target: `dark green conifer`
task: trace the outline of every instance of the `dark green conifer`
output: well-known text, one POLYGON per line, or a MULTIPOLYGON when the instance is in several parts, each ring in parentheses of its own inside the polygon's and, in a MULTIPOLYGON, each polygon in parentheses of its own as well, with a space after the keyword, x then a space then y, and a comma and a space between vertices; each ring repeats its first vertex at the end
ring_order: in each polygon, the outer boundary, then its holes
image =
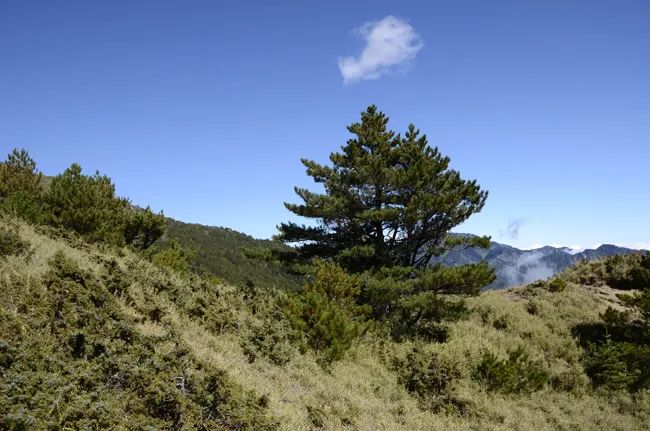
POLYGON ((6 162, 0 163, 0 206, 14 214, 32 221, 39 221, 42 214, 42 209, 39 201, 42 196, 43 189, 42 184, 42 174, 37 171, 35 162, 24 149, 19 150, 15 149, 8 155, 6 162))
POLYGON ((301 160, 307 169, 307 174, 324 187, 324 194, 296 187, 295 192, 304 202, 300 204, 286 203, 286 207, 295 214, 318 221, 318 226, 305 226, 290 222, 279 225, 279 239, 286 243, 298 244, 300 255, 305 258, 316 256, 335 258, 341 265, 354 272, 394 265, 421 268, 428 264, 432 257, 441 254, 450 246, 486 244, 487 238, 448 238, 449 231, 483 208, 487 195, 474 180, 463 180, 457 171, 449 168, 449 158, 441 154, 437 148, 429 146, 425 135, 420 135, 419 130, 411 124, 403 137, 387 128, 388 118, 373 105, 361 114, 361 122, 350 125, 347 129, 354 135, 341 150, 330 155, 331 166, 323 165, 310 160, 301 160))
MULTIPOLYGON (((447 332, 440 322, 463 316, 465 308, 462 300, 445 298, 440 294, 477 295, 481 287, 494 281, 494 271, 484 263, 450 268, 430 264, 432 257, 440 255, 452 247, 489 245, 489 238, 457 235, 449 235, 450 230, 483 208, 487 195, 474 180, 463 180, 457 171, 449 168, 450 159, 428 145, 427 138, 411 124, 403 137, 388 129, 388 118, 373 105, 361 114, 361 121, 347 127, 354 136, 337 152, 330 154, 331 166, 303 159, 308 175, 324 187, 324 194, 297 187, 295 191, 304 203, 284 205, 294 214, 318 221, 316 226, 299 225, 291 222, 280 224, 278 238, 286 243, 295 245, 299 261, 311 262, 315 256, 332 260, 351 273, 363 273, 363 282, 358 295, 353 298, 354 302, 367 306, 375 319, 392 322, 392 331, 395 338, 414 337, 443 341, 447 332)), ((305 321, 310 330, 315 330, 317 323, 305 321)), ((312 304, 306 309, 319 308, 312 304)))
POLYGON ((164 233, 166 224, 163 214, 155 214, 148 207, 144 210, 131 206, 128 200, 116 196, 115 187, 110 178, 97 172, 92 176, 84 175, 79 164, 72 164, 66 171, 53 179, 46 197, 49 221, 52 225, 75 231, 91 241, 102 241, 117 245, 129 244, 139 249, 147 248, 164 233))
POLYGON ((58 226, 75 231, 92 241, 105 241, 117 244, 123 244, 123 223, 128 201, 115 197, 115 188, 109 177, 101 175, 97 172, 92 176, 84 175, 80 166, 74 163, 61 174, 54 178, 51 184, 47 198, 52 224, 58 226))

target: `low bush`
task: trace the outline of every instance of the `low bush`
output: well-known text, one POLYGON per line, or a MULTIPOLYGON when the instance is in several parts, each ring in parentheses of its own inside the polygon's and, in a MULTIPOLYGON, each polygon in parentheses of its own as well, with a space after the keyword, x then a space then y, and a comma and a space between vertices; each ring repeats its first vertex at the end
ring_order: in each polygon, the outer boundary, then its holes
POLYGON ((0 257, 3 257, 13 255, 21 255, 29 251, 30 247, 30 244, 19 236, 17 232, 0 226, 0 257))
POLYGON ((265 316, 263 320, 250 322, 249 326, 240 343, 244 353, 250 362, 254 362, 259 357, 265 358, 272 363, 276 365, 283 365, 298 355, 298 349, 293 341, 297 338, 289 324, 284 316, 277 316, 272 314, 265 316))
POLYGON ((460 377, 460 372, 455 368, 442 362, 436 354, 427 352, 420 347, 416 346, 402 359, 395 359, 393 366, 398 376, 398 382, 419 399, 420 403, 425 409, 437 412, 450 407, 450 386, 453 380, 460 377))
POLYGON ((190 269, 190 261, 193 255, 192 252, 180 246, 177 242, 173 241, 161 249, 152 249, 150 254, 151 260, 153 263, 161 267, 169 268, 182 274, 187 274, 190 269))
POLYGON ((369 311, 368 307, 360 306, 356 302, 361 290, 361 281, 359 277, 347 274, 341 267, 334 263, 320 260, 314 262, 314 274, 301 292, 290 296, 286 306, 286 314, 294 327, 304 333, 309 345, 314 349, 321 352, 325 361, 339 360, 351 345, 353 340, 364 332, 368 328, 365 319, 369 311))
POLYGON ((512 393, 533 392, 541 389, 545 386, 549 379, 548 374, 541 365, 531 359, 526 351, 521 347, 509 352, 507 359, 502 359, 490 352, 485 353, 475 372, 475 378, 483 382, 489 391, 495 391, 508 394, 512 393))
POLYGON ((561 292, 565 290, 567 286, 567 282, 564 279, 556 277, 547 283, 547 287, 550 292, 561 292))
POLYGON ((633 392, 646 388, 650 388, 650 346, 641 346, 628 342, 616 342, 609 339, 602 343, 591 343, 587 345, 584 360, 585 371, 596 387, 604 387, 609 390, 628 390, 633 392))
POLYGON ((463 297, 478 295, 481 287, 494 280, 494 271, 485 264, 475 264, 456 267, 433 266, 418 272, 408 267, 399 267, 385 268, 377 272, 364 274, 361 301, 371 307, 373 317, 388 324, 395 340, 414 339, 442 342, 447 338, 446 322, 453 321, 467 315, 467 309, 463 297))
POLYGON ((565 280, 577 284, 598 286, 599 285, 607 285, 613 288, 621 290, 637 290, 642 289, 648 285, 650 281, 650 258, 646 255, 638 253, 612 256, 593 261, 580 261, 557 276, 565 280))

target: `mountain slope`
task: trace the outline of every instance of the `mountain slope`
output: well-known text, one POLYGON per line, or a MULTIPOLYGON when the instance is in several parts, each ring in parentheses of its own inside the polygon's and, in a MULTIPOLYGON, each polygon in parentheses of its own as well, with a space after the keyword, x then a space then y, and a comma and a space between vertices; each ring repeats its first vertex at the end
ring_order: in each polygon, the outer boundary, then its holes
POLYGON ((280 310, 284 292, 273 288, 243 289, 159 268, 127 249, 117 249, 59 237, 55 231, 0 218, 0 229, 17 233, 0 258, 0 406, 0 429, 109 429, 310 430, 417 430, 450 429, 510 430, 514 429, 643 430, 650 419, 650 394, 601 393, 593 391, 580 362, 581 350, 570 332, 574 325, 598 321, 598 315, 616 296, 601 297, 589 289, 573 284, 558 293, 539 286, 490 292, 469 300, 468 318, 449 324, 449 337, 445 343, 396 342, 374 329, 358 340, 342 360, 323 368, 312 351, 301 348, 300 339, 280 310), (503 358, 519 348, 530 358, 527 364, 548 374, 549 383, 535 390, 513 393, 493 392, 474 376, 487 353, 503 358), (18 243, 27 243, 28 251, 18 243))
MULTIPOLYGON (((267 287, 283 287, 293 290, 298 289, 302 280, 271 259, 260 259, 260 253, 270 250, 288 250, 283 244, 273 241, 255 239, 245 234, 227 228, 190 224, 170 219, 168 229, 157 245, 165 247, 173 240, 193 252, 191 263, 195 268, 223 279, 233 284, 267 287)), ((493 241, 489 249, 471 248, 450 251, 436 261, 452 266, 475 263, 486 261, 496 270, 497 279, 484 290, 497 289, 525 285, 539 280, 546 279, 583 260, 589 261, 609 256, 636 253, 640 251, 608 244, 602 245, 595 249, 589 249, 577 252, 570 249, 547 246, 530 250, 524 250, 493 241)))
POLYGON ((273 287, 295 290, 300 287, 301 279, 290 272, 277 261, 274 261, 269 251, 274 250, 287 250, 286 245, 273 241, 255 239, 248 235, 226 228, 184 223, 170 218, 166 232, 156 245, 163 248, 173 241, 192 252, 190 262, 194 268, 203 272, 220 278, 233 285, 268 288, 273 287))

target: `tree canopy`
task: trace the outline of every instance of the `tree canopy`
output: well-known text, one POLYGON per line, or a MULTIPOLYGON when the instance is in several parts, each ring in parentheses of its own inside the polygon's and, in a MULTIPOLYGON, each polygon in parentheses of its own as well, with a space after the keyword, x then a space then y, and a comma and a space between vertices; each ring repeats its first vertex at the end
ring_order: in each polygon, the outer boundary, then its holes
POLYGON ((307 259, 316 256, 333 258, 350 271, 362 271, 389 266, 406 266, 421 268, 427 265, 433 256, 441 254, 450 247, 462 245, 488 245, 489 237, 449 237, 449 231, 482 209, 488 194, 473 180, 463 180, 459 172, 449 167, 450 159, 428 144, 427 138, 411 123, 403 136, 388 129, 388 117, 373 105, 361 114, 361 121, 347 127, 354 136, 337 152, 330 154, 331 167, 311 160, 301 159, 310 177, 324 188, 324 194, 297 187, 294 192, 304 201, 300 204, 285 203, 286 207, 296 215, 316 220, 317 226, 300 225, 292 222, 280 224, 278 238, 283 242, 296 245, 300 256, 307 259))
POLYGON ((76 232, 90 242, 101 241, 121 246, 127 244, 137 249, 146 249, 165 233, 166 221, 162 213, 158 214, 152 212, 150 208, 141 209, 134 206, 126 199, 118 197, 115 193, 115 187, 110 178, 97 172, 92 176, 82 174, 82 167, 74 163, 61 174, 54 177, 45 186, 42 175, 36 168, 36 164, 27 151, 14 149, 8 156, 6 161, 0 163, 0 210, 9 212, 34 223, 46 224, 76 232))

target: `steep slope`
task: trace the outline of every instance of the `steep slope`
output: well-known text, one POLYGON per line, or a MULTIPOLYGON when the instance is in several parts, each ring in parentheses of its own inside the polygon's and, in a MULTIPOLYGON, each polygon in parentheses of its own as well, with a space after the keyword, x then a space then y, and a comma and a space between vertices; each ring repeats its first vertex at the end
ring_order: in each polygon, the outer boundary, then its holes
POLYGON ((255 395, 244 390, 218 367, 201 361, 191 350, 186 340, 179 336, 179 328, 169 323, 172 310, 181 309, 203 318, 206 325, 212 324, 209 318, 219 309, 216 287, 197 280, 180 280, 176 275, 153 267, 126 249, 110 251, 75 240, 51 237, 51 230, 42 227, 37 230, 22 223, 0 219, 2 243, 15 245, 4 248, 0 261, 0 378, 0 429, 18 430, 65 429, 204 429, 219 430, 242 429, 275 429, 277 425, 255 395))
POLYGON ((55 232, 2 218, 0 228, 15 233, 0 261, 0 429, 137 429, 310 430, 431 430, 436 429, 535 430, 643 430, 650 419, 650 394, 642 392, 633 397, 624 393, 593 392, 580 362, 581 350, 570 332, 576 324, 595 321, 609 301, 574 283, 561 292, 551 292, 544 285, 490 292, 470 300, 468 318, 450 324, 446 343, 394 342, 379 330, 372 330, 356 342, 343 359, 324 368, 310 350, 306 350, 282 313, 283 290, 217 285, 205 278, 161 269, 127 249, 115 249, 58 237, 55 232), (549 376, 544 384, 513 392, 493 389, 477 376, 488 355, 505 360, 520 348, 528 359, 517 362, 524 374, 549 376), (29 250, 18 245, 27 241, 29 250))

